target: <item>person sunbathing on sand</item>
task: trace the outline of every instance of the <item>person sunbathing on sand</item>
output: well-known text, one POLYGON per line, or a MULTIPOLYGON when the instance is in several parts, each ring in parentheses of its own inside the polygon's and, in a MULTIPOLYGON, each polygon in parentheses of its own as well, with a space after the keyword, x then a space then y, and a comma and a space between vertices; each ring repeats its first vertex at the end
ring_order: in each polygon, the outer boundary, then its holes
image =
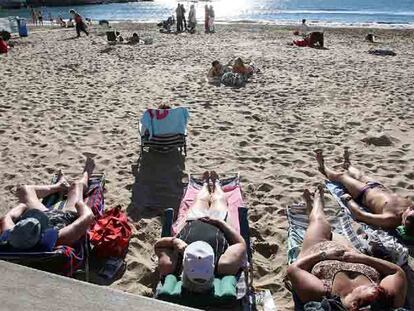
POLYGON ((221 77, 224 73, 225 72, 224 67, 219 61, 216 60, 212 62, 212 66, 209 71, 208 73, 208 77, 211 78, 221 78, 221 77))
POLYGON ((164 276, 168 274, 183 272, 183 287, 193 292, 206 292, 212 288, 215 274, 224 275, 236 275, 240 270, 246 251, 246 245, 242 236, 226 223, 228 206, 226 196, 221 188, 217 173, 213 171, 203 173, 203 187, 198 193, 194 202, 189 211, 186 224, 175 237, 169 237, 161 238, 154 246, 155 252, 158 257, 158 264, 160 275, 164 276))
POLYGON ((252 75, 254 70, 254 68, 253 67, 249 65, 245 65, 243 61, 239 56, 237 59, 236 57, 234 64, 232 68, 233 73, 238 73, 244 75, 248 77, 252 75))
POLYGON ((292 286, 302 303, 306 303, 310 301, 321 301, 324 297, 328 297, 330 301, 335 300, 335 307, 331 310, 350 310, 355 311, 361 308, 370 306, 370 310, 390 310, 404 305, 407 289, 407 281, 404 271, 398 266, 390 262, 365 255, 359 252, 350 245, 333 237, 330 225, 325 216, 324 207, 323 187, 321 184, 316 192, 315 190, 313 201, 309 190, 303 191, 309 215, 309 223, 298 259, 288 267, 287 274, 292 286))
POLYGON ((323 153, 320 149, 316 151, 316 157, 319 167, 319 171, 326 176, 329 180, 342 183, 348 191, 349 194, 342 197, 357 220, 386 229, 394 229, 403 224, 408 235, 414 235, 414 204, 413 202, 394 193, 380 183, 366 176, 359 170, 352 166, 350 162, 348 148, 345 148, 344 155, 344 162, 343 166, 346 172, 338 172, 328 168, 325 164, 323 153), (358 207, 362 205, 367 208, 370 212, 365 212, 358 207))
POLYGON ((59 171, 57 183, 50 185, 25 185, 18 187, 17 194, 19 200, 19 204, 8 212, 5 216, 0 219, 0 246, 14 249, 25 250, 34 250, 51 251, 55 246, 62 245, 72 245, 85 235, 95 218, 93 212, 83 200, 83 195, 87 189, 88 185, 88 180, 94 169, 95 163, 91 158, 87 158, 81 178, 71 185, 69 185, 62 173, 59 171), (50 210, 42 204, 41 199, 51 194, 60 192, 67 193, 67 201, 63 210, 50 210))

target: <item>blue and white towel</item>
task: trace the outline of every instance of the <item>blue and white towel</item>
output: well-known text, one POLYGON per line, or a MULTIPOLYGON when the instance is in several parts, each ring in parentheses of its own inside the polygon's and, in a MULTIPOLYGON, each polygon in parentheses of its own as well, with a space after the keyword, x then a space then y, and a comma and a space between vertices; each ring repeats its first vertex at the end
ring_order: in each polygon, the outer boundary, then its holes
POLYGON ((186 129, 189 117, 189 113, 186 107, 178 107, 171 109, 148 109, 143 115, 141 119, 142 129, 142 134, 148 132, 150 140, 154 136, 163 136, 181 134, 186 134, 186 129))

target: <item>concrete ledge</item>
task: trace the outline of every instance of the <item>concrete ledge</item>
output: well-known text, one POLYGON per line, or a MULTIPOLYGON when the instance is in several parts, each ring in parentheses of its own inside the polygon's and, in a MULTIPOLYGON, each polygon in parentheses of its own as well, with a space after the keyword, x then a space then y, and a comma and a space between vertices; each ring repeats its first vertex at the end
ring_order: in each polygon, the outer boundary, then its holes
POLYGON ((0 310, 5 311, 24 311, 28 310, 41 311, 81 310, 82 311, 123 311, 121 310, 132 311, 136 310, 145 311, 151 311, 196 310, 168 303, 145 297, 130 294, 120 291, 60 276, 2 261, 0 261, 0 310))

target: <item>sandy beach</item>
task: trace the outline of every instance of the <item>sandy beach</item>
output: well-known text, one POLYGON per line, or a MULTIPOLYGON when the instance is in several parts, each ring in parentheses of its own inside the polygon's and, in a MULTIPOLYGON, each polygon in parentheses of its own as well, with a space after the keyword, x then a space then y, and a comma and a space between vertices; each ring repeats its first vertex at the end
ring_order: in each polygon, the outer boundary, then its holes
MULTIPOLYGON (((32 28, 28 38, 14 40, 15 44, 7 56, 0 55, 0 210, 2 214, 16 204, 15 185, 23 183, 47 183, 56 169, 62 169, 72 181, 81 170, 86 155, 94 156, 98 170, 106 172, 107 180, 106 208, 119 205, 128 212, 135 228, 126 259, 127 269, 123 277, 110 286, 132 293, 150 295, 155 277, 156 258, 152 247, 161 233, 159 215, 163 207, 176 207, 182 192, 181 179, 186 174, 214 170, 220 173, 240 172, 250 221, 254 252, 254 286, 270 289, 279 310, 292 310, 291 294, 284 288, 282 280, 286 272, 287 205, 300 201, 304 187, 313 187, 324 179, 317 169, 313 154, 315 148, 324 148, 329 164, 340 163, 344 146, 349 146, 354 164, 398 193, 414 199, 414 35, 412 30, 325 29, 326 50, 287 46, 294 38, 291 29, 265 25, 217 25, 217 34, 161 34, 153 24, 116 24, 116 29, 127 37, 134 32, 153 38, 153 45, 108 45, 105 38, 93 30, 90 37, 74 38, 75 29, 32 28), (155 107, 162 103, 188 107, 190 114, 188 130, 188 154, 185 161, 177 155, 168 157, 168 162, 159 154, 143 155, 142 164, 138 166, 139 152, 138 122, 146 108, 155 107), (262 70, 245 87, 236 89, 209 85, 204 78, 214 59, 225 63, 238 56, 255 63, 262 70), (393 57, 374 56, 367 53, 368 49, 387 47, 398 53, 393 57), (371 44, 363 40, 368 32, 376 33, 381 43, 371 44), (154 203, 144 197, 157 198, 154 203)), ((330 209, 337 208, 328 194, 327 205, 330 209)))

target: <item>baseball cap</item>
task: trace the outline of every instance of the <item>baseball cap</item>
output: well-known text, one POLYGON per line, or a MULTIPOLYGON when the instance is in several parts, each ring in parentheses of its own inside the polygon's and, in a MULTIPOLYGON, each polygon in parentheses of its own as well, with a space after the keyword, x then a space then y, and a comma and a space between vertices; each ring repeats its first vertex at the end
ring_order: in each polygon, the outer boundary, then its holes
POLYGON ((213 248, 207 243, 203 241, 197 241, 188 245, 184 251, 183 262, 183 287, 194 292, 205 292, 209 290, 213 287, 215 263, 215 257, 213 248))
POLYGON ((58 231, 49 225, 49 219, 47 215, 41 211, 36 209, 28 209, 18 220, 14 227, 8 232, 7 239, 9 245, 18 250, 25 250, 34 249, 40 251, 51 251, 54 247, 57 241, 58 235, 58 231))

